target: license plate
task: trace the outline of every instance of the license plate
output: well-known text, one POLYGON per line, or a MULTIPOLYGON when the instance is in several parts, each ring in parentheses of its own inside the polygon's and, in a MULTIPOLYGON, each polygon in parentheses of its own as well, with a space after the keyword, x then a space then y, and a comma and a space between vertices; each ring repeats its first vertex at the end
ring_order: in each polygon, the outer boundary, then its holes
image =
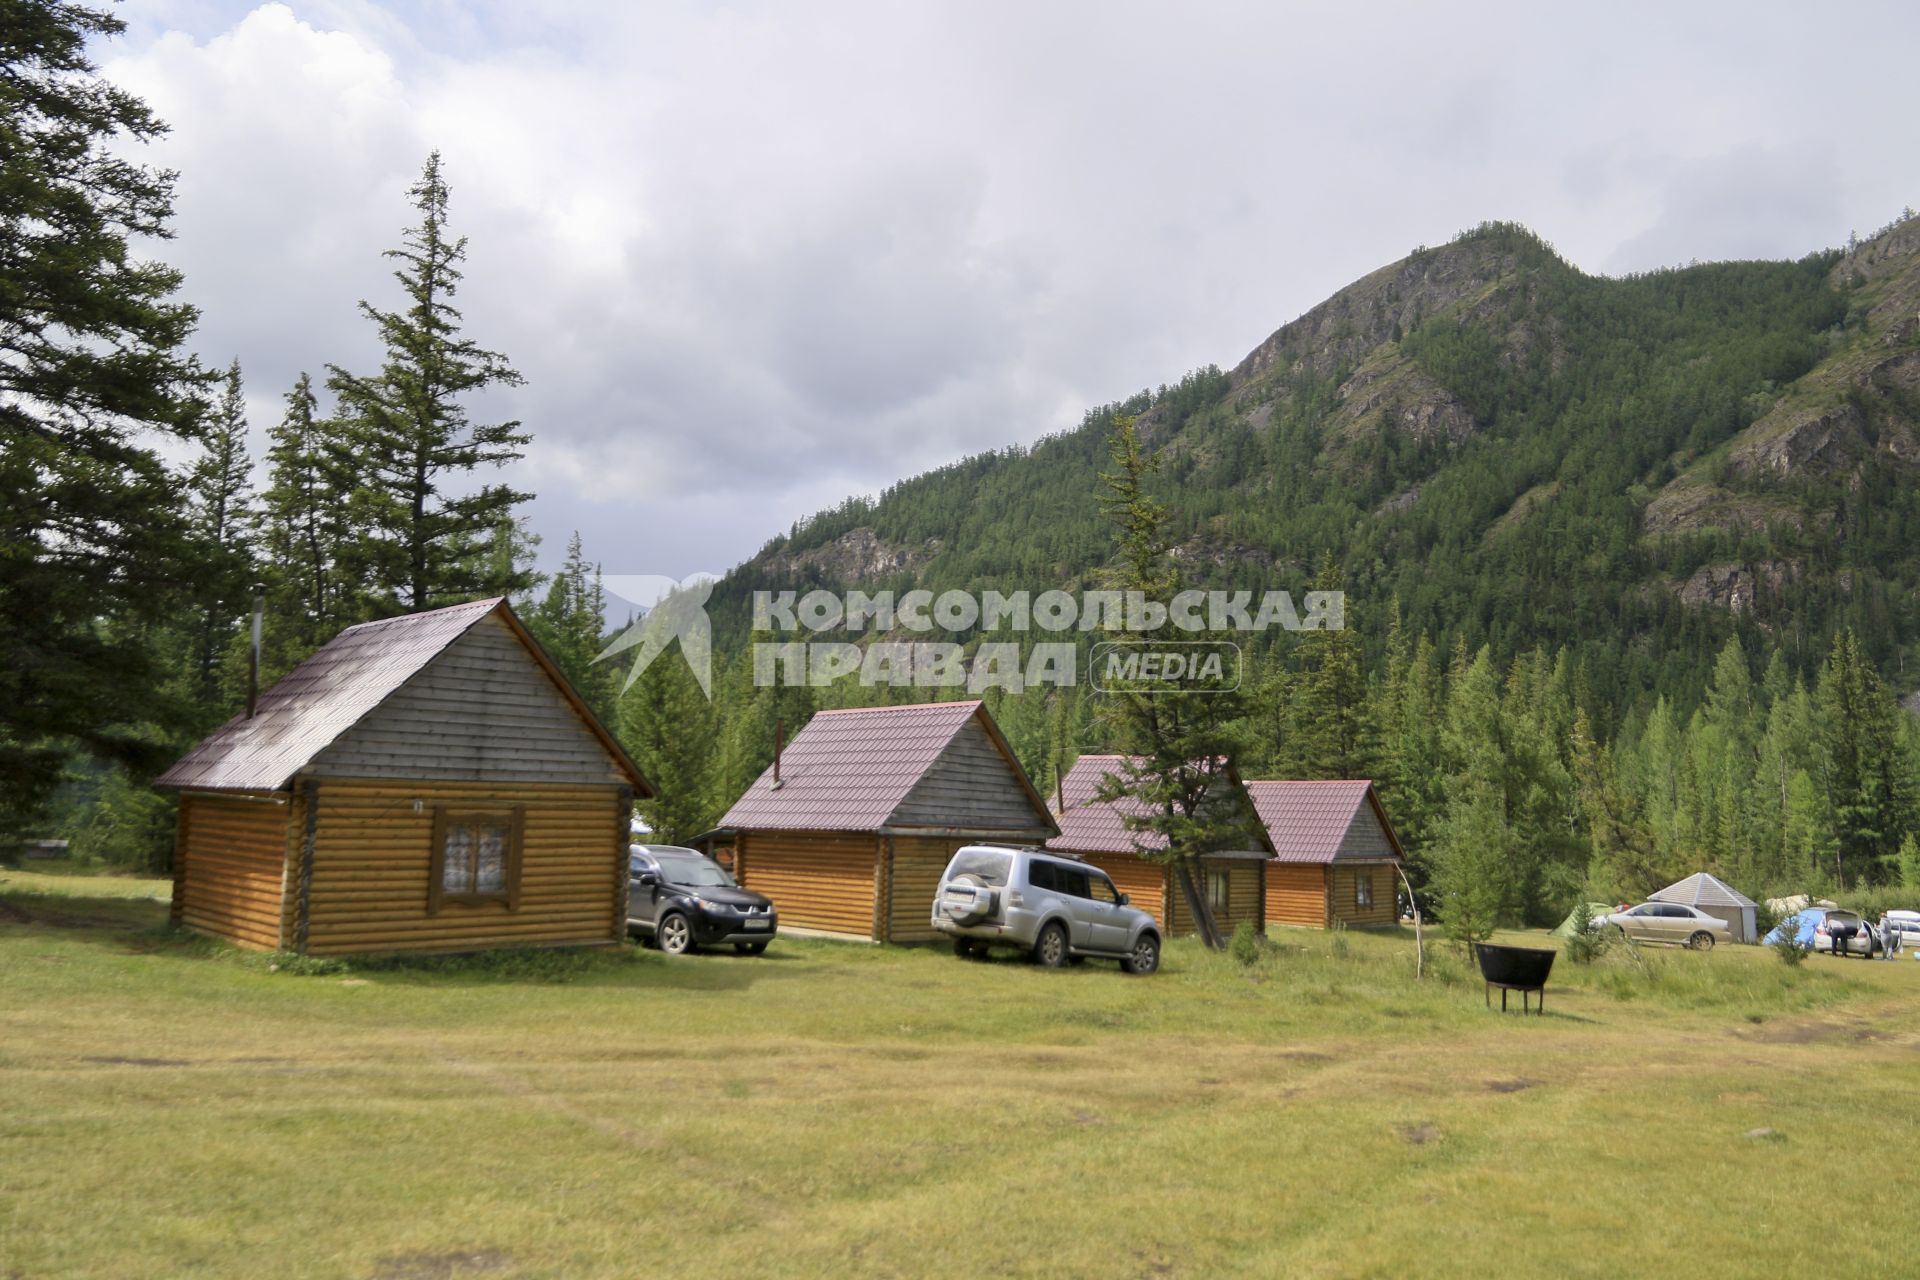
POLYGON ((757 929, 767 929, 771 927, 771 921, 761 918, 750 918, 744 922, 746 928, 750 930, 757 929))

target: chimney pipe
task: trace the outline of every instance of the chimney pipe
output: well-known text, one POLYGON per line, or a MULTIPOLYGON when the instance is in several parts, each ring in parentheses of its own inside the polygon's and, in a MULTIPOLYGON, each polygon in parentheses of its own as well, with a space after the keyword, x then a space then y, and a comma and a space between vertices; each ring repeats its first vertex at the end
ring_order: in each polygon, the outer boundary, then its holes
POLYGON ((264 594, 255 594, 251 622, 251 642, 249 656, 249 666, 246 715, 250 721, 256 714, 259 684, 264 608, 264 594))
POLYGON ((781 758, 784 740, 784 719, 776 719, 776 736, 775 753, 773 763, 773 779, 770 789, 777 790, 783 786, 780 773, 781 758))

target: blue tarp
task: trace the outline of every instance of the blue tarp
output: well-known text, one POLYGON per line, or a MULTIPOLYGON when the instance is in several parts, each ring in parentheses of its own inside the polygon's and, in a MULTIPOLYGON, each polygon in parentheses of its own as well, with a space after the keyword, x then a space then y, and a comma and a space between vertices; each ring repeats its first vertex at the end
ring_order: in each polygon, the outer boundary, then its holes
POLYGON ((1809 947, 1813 945, 1815 930, 1826 915, 1826 908, 1808 907, 1785 919, 1765 936, 1762 944, 1771 945, 1777 943, 1782 935, 1782 930, 1791 925, 1795 928, 1796 941, 1801 945, 1809 947))

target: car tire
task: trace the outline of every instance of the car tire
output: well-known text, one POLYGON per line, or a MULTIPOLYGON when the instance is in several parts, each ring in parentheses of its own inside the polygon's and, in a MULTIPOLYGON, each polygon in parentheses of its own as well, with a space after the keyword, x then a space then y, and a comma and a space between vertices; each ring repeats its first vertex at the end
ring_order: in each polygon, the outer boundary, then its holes
POLYGON ((983 949, 974 939, 963 937, 957 937, 952 940, 953 952, 957 959, 970 960, 980 958, 983 953, 983 949))
POLYGON ((1065 926, 1056 921, 1048 924, 1040 931, 1033 948, 1033 956, 1036 962, 1044 967, 1057 969, 1065 966, 1069 958, 1069 941, 1065 926))
POLYGON ((735 943, 734 948, 737 954, 748 956, 759 956, 765 952, 768 944, 762 940, 757 942, 735 943))
POLYGON ((1698 951, 1711 951, 1716 943, 1712 934, 1706 931, 1698 931, 1690 937, 1687 944, 1689 948, 1698 951))
POLYGON ((681 955, 689 953, 695 949, 690 921, 684 913, 673 912, 661 916, 655 931, 656 945, 665 953, 671 955, 681 955))
POLYGON ((1121 960, 1122 970, 1129 974, 1144 976, 1158 971, 1160 959, 1160 939, 1152 933, 1143 933, 1126 957, 1121 960))

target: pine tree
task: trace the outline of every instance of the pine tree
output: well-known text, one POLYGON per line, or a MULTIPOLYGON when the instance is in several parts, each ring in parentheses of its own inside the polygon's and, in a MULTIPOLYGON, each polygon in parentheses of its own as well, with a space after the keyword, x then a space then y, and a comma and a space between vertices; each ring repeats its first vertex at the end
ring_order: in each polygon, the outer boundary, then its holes
POLYGON ((266 665, 278 671, 305 657, 343 627, 360 619, 351 607, 356 594, 343 579, 342 548, 352 536, 345 513, 354 484, 352 460, 326 421, 321 419, 310 376, 303 372, 285 398, 286 410, 280 422, 269 430, 268 483, 261 497, 261 531, 270 605, 267 620, 268 649, 276 657, 266 665))
POLYGON ((1481 778, 1467 780, 1451 801, 1436 842, 1432 883, 1439 901, 1442 920, 1450 936, 1464 945, 1486 940, 1512 907, 1510 879, 1511 835, 1498 787, 1481 778))
POLYGON ((1920 892, 1920 843, 1913 832, 1908 832, 1902 839, 1897 855, 1898 885, 1909 893, 1920 892))
POLYGON ((617 662, 598 662, 606 632, 606 598, 599 566, 587 563, 578 531, 569 540, 567 559, 539 604, 526 613, 526 624, 570 682, 603 721, 611 723, 622 677, 617 662))
POLYGON ((154 734, 155 724, 186 731, 189 711, 170 695, 152 633, 191 606, 200 581, 179 479, 142 439, 143 432, 190 441, 199 433, 205 376, 183 349, 197 315, 175 297, 182 278, 173 268, 139 257, 140 246, 169 236, 174 175, 137 164, 128 154, 166 129, 137 98, 99 77, 87 45, 121 33, 125 24, 105 12, 58 0, 16 0, 0 22, 0 344, 0 491, 8 496, 0 515, 0 668, 0 830, 13 829, 41 809, 73 745, 146 769, 169 759, 175 747, 154 734))
POLYGON ((462 276, 466 240, 448 237, 446 222, 449 195, 435 151, 409 194, 421 220, 405 234, 403 247, 386 253, 401 264, 394 274, 409 302, 403 311, 387 311, 362 301, 361 312, 375 323, 387 352, 380 374, 362 377, 331 365, 328 384, 336 396, 347 440, 365 468, 352 515, 365 534, 358 552, 377 610, 420 609, 461 599, 526 590, 533 581, 514 556, 496 554, 500 529, 512 527, 514 509, 532 496, 500 482, 469 486, 473 473, 517 461, 529 438, 514 421, 476 425, 469 416, 465 400, 490 388, 519 386, 523 380, 502 355, 482 348, 460 333, 461 313, 451 304, 462 276))
POLYGON ((684 661, 655 661, 647 667, 619 699, 614 732, 657 793, 653 798, 636 802, 657 843, 683 844, 712 827, 722 811, 716 790, 714 711, 684 661))
MULTIPOLYGON (((1236 801, 1229 774, 1239 743, 1234 727, 1243 710, 1229 676, 1221 681, 1168 684, 1137 680, 1105 680, 1094 712, 1109 743, 1126 758, 1121 768, 1103 778, 1097 797, 1106 802, 1126 799, 1138 802, 1144 816, 1127 818, 1129 828, 1162 838, 1161 857, 1170 865, 1204 941, 1214 949, 1225 946, 1193 874, 1200 855, 1219 849, 1249 847, 1251 815, 1236 801)), ((1180 577, 1166 538, 1167 510, 1147 491, 1159 461, 1143 452, 1132 416, 1116 416, 1109 437, 1110 471, 1104 474, 1100 507, 1116 531, 1119 564, 1106 576, 1109 587, 1165 603, 1179 590, 1180 577)))
POLYGON ((252 508, 251 461, 247 440, 248 430, 240 364, 235 358, 224 375, 221 393, 202 440, 203 452, 188 476, 188 486, 198 537, 206 556, 201 585, 201 623, 196 666, 202 700, 211 703, 216 697, 221 657, 240 628, 255 571, 253 546, 255 514, 252 508))
MULTIPOLYGON (((1373 775, 1366 689, 1359 636, 1354 626, 1304 632, 1300 644, 1301 670, 1292 690, 1289 722, 1292 736, 1286 758, 1290 774, 1307 779, 1369 778, 1373 775)), ((1314 582, 1315 591, 1342 591, 1345 583, 1336 563, 1328 556, 1314 582)), ((1349 609, 1346 622, 1356 621, 1349 609)))
POLYGON ((1912 826, 1912 784, 1906 773, 1898 736, 1898 709, 1891 695, 1863 652, 1851 627, 1836 634, 1815 694, 1821 734, 1824 787, 1835 819, 1834 868, 1839 887, 1846 888, 1849 877, 1876 879, 1896 852, 1901 833, 1912 826))

